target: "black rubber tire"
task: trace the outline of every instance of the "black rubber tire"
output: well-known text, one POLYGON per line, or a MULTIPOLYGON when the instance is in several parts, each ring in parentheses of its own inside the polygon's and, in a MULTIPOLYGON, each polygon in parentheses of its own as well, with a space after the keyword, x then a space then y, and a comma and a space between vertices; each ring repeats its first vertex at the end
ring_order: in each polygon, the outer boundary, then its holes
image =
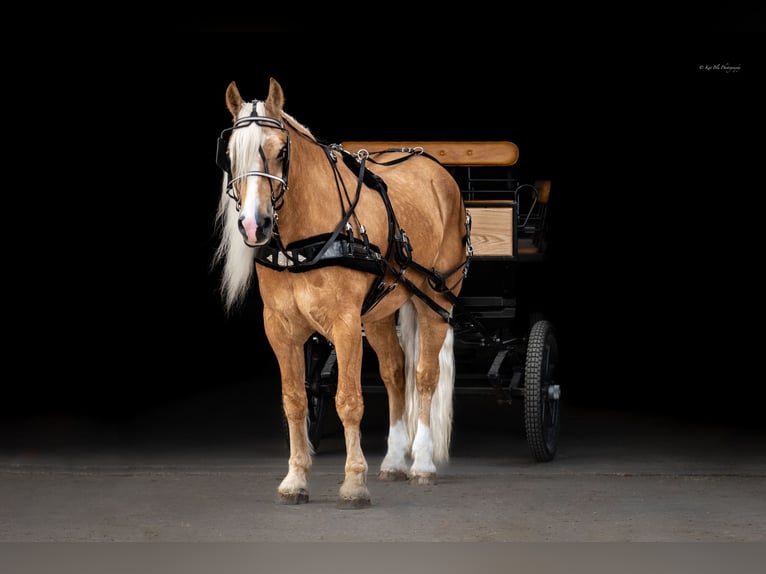
POLYGON ((538 322, 545 319, 543 312, 538 310, 534 310, 529 312, 528 325, 530 329, 538 322))
POLYGON ((553 324, 546 320, 539 320, 531 327, 527 347, 524 377, 524 418, 527 443, 535 460, 539 462, 548 462, 554 459, 557 451, 560 426, 560 390, 556 382, 555 372, 558 361, 558 345, 553 324))

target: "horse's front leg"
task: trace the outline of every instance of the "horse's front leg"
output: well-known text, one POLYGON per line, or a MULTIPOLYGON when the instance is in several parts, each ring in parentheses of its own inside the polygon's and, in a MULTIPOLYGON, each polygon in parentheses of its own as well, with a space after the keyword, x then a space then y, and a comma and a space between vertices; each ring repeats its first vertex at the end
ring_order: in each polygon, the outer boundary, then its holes
POLYGON ((283 407, 288 426, 289 434, 290 451, 288 472, 278 488, 278 502, 285 504, 299 504, 308 502, 309 498, 308 480, 312 463, 313 451, 308 437, 307 414, 307 398, 305 386, 304 351, 304 343, 298 342, 307 339, 310 333, 303 340, 302 335, 291 338, 283 327, 286 323, 277 321, 266 310, 264 326, 278 361, 281 374, 283 407))
POLYGON ((346 451, 345 478, 340 488, 337 503, 338 508, 363 508, 371 504, 369 491, 367 487, 367 476, 368 466, 362 451, 360 425, 364 409, 361 382, 361 371, 363 348, 361 325, 356 316, 337 324, 333 331, 333 340, 336 352, 338 372, 336 399, 336 410, 344 428, 346 451))

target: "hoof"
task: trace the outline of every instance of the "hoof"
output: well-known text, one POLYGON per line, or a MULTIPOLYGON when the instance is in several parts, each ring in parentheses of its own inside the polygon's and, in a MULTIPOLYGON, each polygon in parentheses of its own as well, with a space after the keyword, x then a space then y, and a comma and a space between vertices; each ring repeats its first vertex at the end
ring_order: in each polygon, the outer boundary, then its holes
POLYGON ((302 490, 297 492, 285 493, 279 493, 277 501, 278 503, 286 505, 295 505, 308 503, 309 499, 308 491, 302 490))
POLYGON ((389 470, 385 471, 380 471, 378 476, 379 480, 384 481, 404 481, 408 479, 407 473, 405 471, 397 470, 389 470))
POLYGON ((369 497, 345 498, 339 496, 336 503, 337 508, 342 509, 359 509, 366 508, 371 506, 371 501, 369 497))
POLYGON ((416 485, 435 485, 437 481, 436 480, 436 473, 425 473, 423 474, 414 474, 409 477, 410 483, 416 485))

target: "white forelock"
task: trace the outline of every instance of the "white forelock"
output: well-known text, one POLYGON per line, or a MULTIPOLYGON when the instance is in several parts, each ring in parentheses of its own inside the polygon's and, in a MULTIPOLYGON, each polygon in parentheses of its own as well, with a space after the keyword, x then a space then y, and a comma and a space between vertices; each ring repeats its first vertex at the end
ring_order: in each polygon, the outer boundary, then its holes
MULTIPOLYGON (((257 123, 251 123, 233 130, 229 145, 229 151, 233 171, 232 176, 236 178, 241 176, 248 171, 261 169, 260 164, 261 160, 259 151, 262 144, 264 133, 263 129, 257 123)), ((238 117, 240 119, 250 116, 254 103, 244 103, 238 117)), ((263 103, 259 102, 256 109, 263 108, 263 103)))

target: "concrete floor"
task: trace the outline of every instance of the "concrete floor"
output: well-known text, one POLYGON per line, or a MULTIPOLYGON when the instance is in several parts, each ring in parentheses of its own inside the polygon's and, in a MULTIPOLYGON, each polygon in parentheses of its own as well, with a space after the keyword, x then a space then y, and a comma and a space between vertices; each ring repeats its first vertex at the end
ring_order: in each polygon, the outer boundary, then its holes
POLYGON ((181 404, 158 406, 129 421, 96 421, 70 417, 46 417, 4 424, 5 446, 0 457, 0 542, 92 541, 369 542, 437 541, 500 542, 766 542, 766 437, 763 431, 565 404, 557 457, 550 463, 535 463, 528 452, 518 406, 501 407, 486 398, 456 397, 452 460, 442 468, 438 484, 427 486, 380 482, 376 477, 385 441, 385 398, 369 397, 362 442, 370 468, 371 508, 351 511, 335 509, 335 498, 343 475, 344 447, 337 421, 329 418, 314 461, 309 504, 286 507, 275 503, 276 488, 286 472, 287 457, 277 409, 263 407, 269 416, 249 418, 241 411, 255 395, 244 387, 195 397, 181 404))

